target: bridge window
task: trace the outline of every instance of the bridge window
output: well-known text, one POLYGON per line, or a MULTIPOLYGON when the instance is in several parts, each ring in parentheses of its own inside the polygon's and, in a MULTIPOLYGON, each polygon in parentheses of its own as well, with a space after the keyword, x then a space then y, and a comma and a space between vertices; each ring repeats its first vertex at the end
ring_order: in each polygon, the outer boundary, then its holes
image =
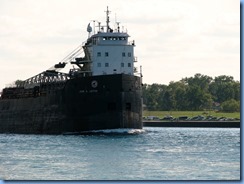
POLYGON ((126 55, 124 51, 122 54, 122 57, 125 57, 126 55))
POLYGON ((97 57, 101 57, 101 52, 97 52, 97 57))
POLYGON ((128 63, 128 67, 131 67, 131 63, 128 63))
POLYGON ((109 63, 105 63, 105 67, 109 67, 109 63))
POLYGON ((109 53, 107 52, 105 52, 105 57, 108 57, 109 55, 109 53))
POLYGON ((125 37, 104 37, 101 39, 105 41, 106 40, 110 40, 110 41, 114 40, 115 41, 120 40, 121 41, 122 40, 123 41, 128 39, 125 37))
POLYGON ((119 40, 126 40, 126 37, 119 37, 119 40))

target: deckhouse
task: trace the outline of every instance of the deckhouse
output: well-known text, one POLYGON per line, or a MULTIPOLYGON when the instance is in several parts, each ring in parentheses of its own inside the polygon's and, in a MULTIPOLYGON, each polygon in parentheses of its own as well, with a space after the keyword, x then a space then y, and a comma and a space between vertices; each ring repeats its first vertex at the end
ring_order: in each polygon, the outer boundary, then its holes
POLYGON ((134 64, 137 60, 134 54, 135 41, 129 42, 128 40, 129 36, 126 32, 120 31, 120 26, 117 21, 117 28, 114 30, 110 28, 109 23, 109 14, 110 12, 107 7, 106 16, 107 14, 106 26, 101 26, 100 22, 93 21, 93 28, 88 24, 87 30, 89 35, 87 41, 84 43, 83 48, 85 56, 80 58, 75 58, 75 62, 72 62, 72 64, 76 64, 80 68, 79 73, 82 73, 83 76, 95 76, 99 75, 122 74, 126 74, 133 75, 138 71, 134 66, 134 64), (98 27, 98 31, 95 33, 95 27, 98 27), (98 26, 94 25, 98 23, 98 26))

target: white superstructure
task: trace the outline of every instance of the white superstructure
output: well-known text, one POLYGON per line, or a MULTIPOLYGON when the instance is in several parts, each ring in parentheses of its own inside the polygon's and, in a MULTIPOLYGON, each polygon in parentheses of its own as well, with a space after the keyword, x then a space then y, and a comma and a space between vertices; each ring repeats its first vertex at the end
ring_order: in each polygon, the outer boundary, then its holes
POLYGON ((134 61, 134 55, 133 48, 134 50, 134 45, 128 43, 128 39, 129 35, 126 33, 121 33, 117 32, 119 33, 99 33, 94 35, 89 39, 91 39, 91 43, 87 46, 89 51, 90 54, 91 52, 92 68, 92 75, 120 74, 123 73, 133 75, 134 61))
POLYGON ((101 26, 100 22, 93 21, 93 28, 88 24, 87 30, 89 34, 87 41, 84 43, 83 48, 85 55, 84 57, 75 59, 76 61, 71 63, 78 65, 80 73, 81 73, 85 76, 89 75, 90 76, 102 75, 119 74, 125 74, 134 75, 137 71, 134 64, 137 60, 134 54, 134 49, 135 45, 134 41, 130 42, 128 40, 129 36, 126 32, 120 31, 119 23, 117 23, 117 28, 114 30, 111 29, 109 25, 109 11, 107 7, 106 16, 107 14, 106 26, 101 26), (98 30, 95 34, 95 27, 98 27, 98 30), (98 23, 98 26, 94 25, 98 23))

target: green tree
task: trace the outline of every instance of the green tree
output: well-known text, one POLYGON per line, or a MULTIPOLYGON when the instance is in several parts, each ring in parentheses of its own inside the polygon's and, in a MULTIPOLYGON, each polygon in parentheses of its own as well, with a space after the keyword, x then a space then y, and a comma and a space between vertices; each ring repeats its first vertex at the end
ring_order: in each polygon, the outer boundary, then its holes
POLYGON ((240 101, 237 101, 233 99, 223 102, 221 106, 222 110, 222 111, 227 112, 239 112, 240 110, 240 101))
POLYGON ((166 91, 164 94, 163 98, 162 99, 161 109, 164 110, 168 111, 173 109, 173 105, 172 94, 171 95, 170 91, 166 91))
POLYGON ((186 92, 186 102, 188 106, 184 108, 187 110, 200 110, 207 109, 211 106, 212 100, 213 102, 212 96, 209 92, 209 84, 211 83, 212 79, 211 77, 197 73, 197 74, 194 75, 194 77, 186 78, 182 79, 181 81, 185 83, 188 86, 186 92))
POLYGON ((233 77, 224 75, 216 77, 215 78, 209 87, 209 90, 213 97, 216 102, 222 103, 225 101, 233 99, 238 100, 236 101, 240 100, 240 84, 238 81, 234 81, 233 77))
POLYGON ((186 98, 186 94, 187 88, 188 87, 184 82, 180 81, 176 82, 170 82, 169 86, 168 87, 169 92, 170 90, 171 97, 172 98, 170 98, 172 102, 171 103, 171 110, 183 110, 187 107, 188 103, 186 98))
POLYGON ((208 90, 209 84, 211 83, 212 79, 212 78, 206 75, 203 75, 199 73, 198 73, 194 75, 194 77, 187 78, 183 78, 181 81, 190 86, 197 86, 202 90, 207 92, 208 90))
POLYGON ((168 85, 154 84, 150 85, 144 84, 143 89, 143 98, 144 102, 149 110, 201 110, 208 109, 212 107, 213 101, 221 103, 233 99, 240 102, 240 84, 238 81, 234 81, 233 77, 224 75, 219 76, 214 78, 214 79, 208 76, 197 73, 194 77, 184 78, 182 80, 175 82, 171 81, 168 85))
POLYGON ((162 92, 165 85, 155 84, 151 84, 153 85, 144 85, 143 88, 143 95, 144 105, 145 103, 149 111, 150 110, 158 110, 160 107, 160 96, 162 92))

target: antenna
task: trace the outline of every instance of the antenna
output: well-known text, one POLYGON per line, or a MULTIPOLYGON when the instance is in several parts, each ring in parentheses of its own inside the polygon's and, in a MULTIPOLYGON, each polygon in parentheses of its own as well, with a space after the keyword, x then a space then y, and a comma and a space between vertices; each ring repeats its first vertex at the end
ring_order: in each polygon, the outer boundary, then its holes
POLYGON ((94 31, 93 29, 95 35, 95 20, 93 20, 93 27, 94 31))
POLYGON ((117 21, 117 17, 115 12, 115 18, 114 27, 116 28, 117 21))
POLYGON ((117 26, 118 34, 120 31, 120 25, 119 27, 120 22, 116 22, 117 26))
POLYGON ((98 22, 99 32, 101 31, 101 22, 98 22))
POLYGON ((140 76, 143 77, 142 72, 142 66, 140 66, 140 76))
POLYGON ((107 27, 107 31, 108 33, 110 29, 109 25, 110 19, 109 21, 109 16, 110 10, 109 12, 108 7, 107 5, 107 10, 105 11, 106 13, 106 23, 107 27))
POLYGON ((117 31, 119 34, 120 30, 120 25, 119 27, 120 22, 117 22, 117 14, 115 12, 115 27, 117 24, 117 31))

